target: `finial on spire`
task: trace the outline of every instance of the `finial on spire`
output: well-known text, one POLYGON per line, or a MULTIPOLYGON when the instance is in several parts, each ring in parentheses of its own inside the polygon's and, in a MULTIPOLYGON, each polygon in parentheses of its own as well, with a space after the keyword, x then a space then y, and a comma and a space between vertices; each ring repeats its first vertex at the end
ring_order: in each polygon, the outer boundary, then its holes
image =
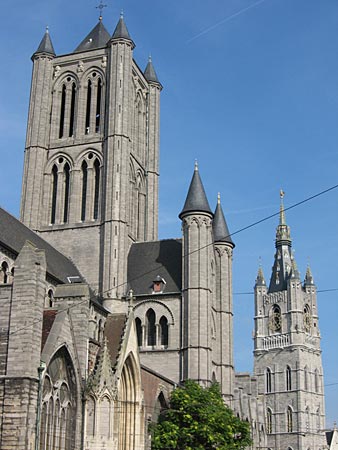
POLYGON ((121 9, 120 14, 120 18, 123 19, 124 18, 124 14, 123 9, 121 9))
POLYGON ((221 203, 221 199, 220 192, 218 192, 217 197, 217 204, 220 204, 221 203))
POLYGON ((198 163, 197 159, 195 159, 194 170, 197 171, 198 171, 198 163))
POLYGON ((151 63, 152 62, 152 58, 150 53, 148 57, 148 62, 151 63))
POLYGON ((46 33, 50 34, 49 33, 49 27, 50 26, 46 25, 46 33))
POLYGON ((102 12, 103 8, 107 7, 107 5, 102 3, 104 2, 101 0, 100 0, 100 4, 94 8, 101 10, 100 11, 99 20, 102 21, 102 12))

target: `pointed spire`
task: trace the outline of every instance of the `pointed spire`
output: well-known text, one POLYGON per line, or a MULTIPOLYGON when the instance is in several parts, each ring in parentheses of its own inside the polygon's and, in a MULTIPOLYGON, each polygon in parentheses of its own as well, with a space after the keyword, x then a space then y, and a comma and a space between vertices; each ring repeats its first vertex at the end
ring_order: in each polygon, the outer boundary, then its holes
POLYGON ((231 238, 228 227, 226 222, 221 204, 220 197, 220 193, 218 193, 217 204, 214 215, 213 224, 214 243, 221 242, 231 244, 232 247, 234 247, 234 244, 231 238))
MULTIPOLYGON (((121 10, 120 18, 118 22, 111 38, 112 40, 117 39, 124 39, 133 42, 131 38, 124 20, 123 12, 121 10)), ((134 47, 134 42, 133 45, 134 47)))
POLYGON ((304 281, 304 284, 305 286, 314 285, 314 281, 311 269, 309 264, 308 264, 304 281))
POLYGON ((87 384, 87 389, 92 391, 98 393, 102 391, 107 388, 108 390, 112 391, 114 386, 114 379, 113 375, 111 359, 109 351, 107 344, 107 338, 105 338, 103 346, 100 351, 98 356, 96 365, 93 371, 90 375, 87 384))
POLYGON ((193 176, 190 185, 184 206, 179 216, 180 220, 185 215, 191 212, 203 212, 212 215, 212 214, 205 192, 199 173, 197 162, 195 162, 195 167, 193 176))
POLYGON ((102 20, 102 16, 96 25, 84 39, 75 50, 74 53, 86 51, 105 47, 110 39, 110 35, 104 26, 102 20))
POLYGON ((266 286, 266 282, 265 281, 264 275, 261 264, 261 262, 260 260, 259 267, 256 279, 255 285, 258 286, 266 286))
POLYGON ((54 56, 56 56, 52 42, 50 36, 48 27, 47 25, 45 33, 40 43, 38 48, 34 54, 33 56, 37 54, 42 53, 48 54, 54 56))
POLYGON ((280 190, 280 206, 279 223, 276 230, 276 238, 275 243, 276 251, 274 264, 272 269, 272 273, 269 286, 269 292, 276 292, 284 290, 287 288, 287 281, 293 272, 293 276, 297 276, 295 271, 293 271, 292 264, 291 244, 290 229, 286 222, 284 204, 283 200, 285 194, 283 190, 280 190))
POLYGON ((144 74, 145 77, 148 82, 152 82, 160 84, 155 70, 153 65, 151 56, 149 56, 148 61, 144 74))
POLYGON ((295 258, 293 253, 291 258, 292 264, 291 278, 296 279, 300 279, 300 275, 295 258))

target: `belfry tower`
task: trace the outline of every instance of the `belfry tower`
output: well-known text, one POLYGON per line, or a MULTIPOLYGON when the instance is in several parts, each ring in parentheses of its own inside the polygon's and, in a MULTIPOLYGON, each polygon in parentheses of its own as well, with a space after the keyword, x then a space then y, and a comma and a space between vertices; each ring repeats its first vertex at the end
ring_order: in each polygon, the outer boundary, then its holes
POLYGON ((133 44, 122 15, 112 35, 107 32, 100 15, 98 23, 74 51, 57 57, 47 30, 37 50, 32 56, 33 70, 24 169, 21 209, 21 220, 75 262, 93 289, 103 297, 105 306, 109 309, 114 299, 119 299, 126 293, 126 260, 131 243, 157 239, 158 215, 159 139, 159 106, 161 86, 151 60, 143 73, 133 59, 133 44))
POLYGON ((280 220, 277 227, 275 244, 276 250, 269 287, 266 284, 261 266, 258 270, 255 286, 254 374, 257 378, 259 393, 265 400, 265 408, 267 444, 271 450, 288 449, 306 450, 323 448, 325 441, 324 434, 325 420, 323 378, 318 320, 316 288, 309 266, 303 284, 291 249, 290 227, 286 224, 283 200, 284 194, 281 190, 280 220))

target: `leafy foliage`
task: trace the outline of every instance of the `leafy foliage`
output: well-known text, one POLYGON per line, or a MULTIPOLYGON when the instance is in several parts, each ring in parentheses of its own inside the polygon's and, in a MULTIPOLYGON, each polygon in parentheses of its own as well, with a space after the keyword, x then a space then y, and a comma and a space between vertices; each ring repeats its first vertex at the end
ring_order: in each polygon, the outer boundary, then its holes
POLYGON ((169 409, 162 411, 157 424, 152 425, 152 450, 174 449, 179 450, 232 450, 243 449, 251 444, 249 424, 238 419, 229 408, 224 404, 218 384, 213 384, 208 388, 203 388, 195 382, 187 381, 183 387, 176 388, 171 395, 169 409))

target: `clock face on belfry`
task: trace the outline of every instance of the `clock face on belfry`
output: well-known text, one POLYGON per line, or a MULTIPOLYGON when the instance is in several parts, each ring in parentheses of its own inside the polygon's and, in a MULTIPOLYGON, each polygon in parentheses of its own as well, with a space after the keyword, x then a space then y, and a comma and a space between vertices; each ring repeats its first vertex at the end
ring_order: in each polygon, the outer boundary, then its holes
POLYGON ((269 320, 269 327, 272 332, 280 332, 281 330, 282 323, 281 322, 281 313, 279 309, 275 308, 269 320))
POLYGON ((310 332, 311 328, 311 316, 309 311, 305 309, 303 315, 303 320, 304 328, 306 332, 310 332))

